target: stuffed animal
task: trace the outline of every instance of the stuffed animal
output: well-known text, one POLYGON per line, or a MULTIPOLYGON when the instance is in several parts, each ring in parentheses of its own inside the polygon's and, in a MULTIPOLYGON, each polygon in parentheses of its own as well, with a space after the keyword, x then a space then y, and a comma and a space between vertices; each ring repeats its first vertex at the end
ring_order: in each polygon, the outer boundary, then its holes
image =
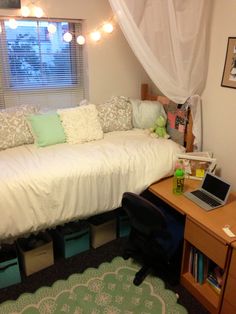
POLYGON ((154 127, 151 130, 153 136, 162 138, 166 138, 166 139, 170 137, 166 130, 166 118, 161 115, 156 119, 154 127))

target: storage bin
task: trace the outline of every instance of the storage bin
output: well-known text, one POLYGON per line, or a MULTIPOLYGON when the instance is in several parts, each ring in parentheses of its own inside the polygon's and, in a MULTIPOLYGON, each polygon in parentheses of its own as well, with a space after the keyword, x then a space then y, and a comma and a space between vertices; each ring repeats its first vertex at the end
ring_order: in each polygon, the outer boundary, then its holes
POLYGON ((55 251, 65 258, 68 258, 75 255, 90 249, 90 239, 89 224, 81 221, 82 222, 76 222, 70 223, 62 227, 57 227, 55 231, 53 232, 53 236, 55 251))
POLYGON ((19 264, 15 245, 3 245, 0 250, 0 289, 11 285, 16 284, 21 282, 21 278, 19 264))
POLYGON ((112 219, 104 222, 95 222, 91 223, 90 227, 91 233, 91 246, 94 248, 96 248, 115 239, 116 239, 116 219, 112 219))
POLYGON ((33 235, 28 238, 22 238, 17 240, 17 244, 19 251, 22 264, 24 270, 26 275, 28 276, 43 269, 53 265, 54 261, 53 246, 53 242, 51 237, 49 233, 45 232, 44 233, 40 233, 36 235, 33 235))
POLYGON ((117 231, 118 237, 125 237, 129 235, 131 229, 130 224, 129 218, 127 214, 123 211, 119 213, 117 219, 117 231))

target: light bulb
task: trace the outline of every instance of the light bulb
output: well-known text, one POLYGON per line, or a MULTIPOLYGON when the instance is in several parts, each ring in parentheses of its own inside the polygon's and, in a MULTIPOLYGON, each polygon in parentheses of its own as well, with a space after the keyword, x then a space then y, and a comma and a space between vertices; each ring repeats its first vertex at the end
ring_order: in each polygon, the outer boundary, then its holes
POLYGON ((51 23, 52 24, 49 24, 47 28, 49 33, 53 34, 54 33, 58 30, 57 29, 55 25, 51 23))
POLYGON ((24 17, 28 17, 30 14, 30 10, 27 6, 23 6, 21 9, 21 15, 24 17))
POLYGON ((103 31, 107 33, 111 33, 113 30, 114 29, 112 24, 111 23, 107 23, 103 25, 103 31))
POLYGON ((43 15, 43 10, 39 7, 35 7, 34 10, 34 14, 37 18, 41 18, 43 15))
POLYGON ((63 36, 64 41, 67 42, 71 42, 72 38, 72 34, 68 32, 66 32, 63 36))
POLYGON ((76 40, 79 45, 84 45, 85 43, 85 37, 81 35, 79 35, 76 40))
POLYGON ((9 27, 12 29, 16 29, 18 25, 17 24, 16 20, 14 18, 10 18, 12 19, 9 19, 9 27))
POLYGON ((99 31, 95 31, 91 33, 90 36, 93 41, 95 41, 95 42, 100 40, 101 38, 101 33, 99 31))

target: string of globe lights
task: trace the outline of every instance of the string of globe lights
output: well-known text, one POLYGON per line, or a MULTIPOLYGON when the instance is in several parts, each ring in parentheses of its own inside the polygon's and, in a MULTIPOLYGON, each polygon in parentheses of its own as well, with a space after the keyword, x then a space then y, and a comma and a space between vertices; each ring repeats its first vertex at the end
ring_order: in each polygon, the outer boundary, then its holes
MULTIPOLYGON (((104 33, 109 34, 113 32, 114 28, 113 23, 114 25, 114 17, 113 17, 108 20, 108 21, 103 23, 102 25, 98 27, 93 31, 88 34, 90 39, 94 42, 99 42, 102 37, 102 33, 104 33)), ((21 16, 27 18, 31 16, 33 16, 40 19, 41 18, 45 15, 43 9, 35 4, 38 1, 31 1, 28 5, 22 6, 21 11, 20 9, 21 15, 21 16)), ((68 31, 64 33, 62 37, 65 42, 71 42, 73 38, 73 33, 68 31)), ((78 35, 76 39, 76 42, 80 45, 84 45, 86 41, 86 36, 82 35, 78 35)), ((11 29, 16 29, 18 25, 17 24, 17 20, 14 18, 10 18, 8 24, 11 29)), ((47 29, 50 34, 52 34, 56 33, 57 29, 54 23, 49 23, 47 29)))

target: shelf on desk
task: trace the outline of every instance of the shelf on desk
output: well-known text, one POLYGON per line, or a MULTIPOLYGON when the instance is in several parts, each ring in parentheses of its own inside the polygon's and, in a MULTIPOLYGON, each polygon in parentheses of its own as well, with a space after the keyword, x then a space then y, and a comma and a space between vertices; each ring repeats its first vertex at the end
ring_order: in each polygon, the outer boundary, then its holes
POLYGON ((212 313, 218 312, 217 311, 219 305, 220 297, 207 283, 200 284, 195 282, 195 280, 192 275, 192 274, 188 272, 181 274, 181 284, 189 291, 193 294, 196 299, 201 303, 212 313))

